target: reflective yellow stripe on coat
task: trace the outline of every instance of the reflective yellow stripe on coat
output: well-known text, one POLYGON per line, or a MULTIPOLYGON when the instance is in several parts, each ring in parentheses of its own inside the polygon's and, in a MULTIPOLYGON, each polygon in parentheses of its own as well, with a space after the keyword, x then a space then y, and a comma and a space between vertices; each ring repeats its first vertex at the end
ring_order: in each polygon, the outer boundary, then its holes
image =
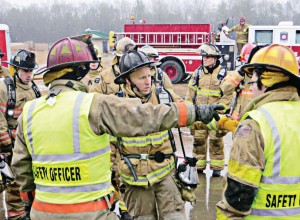
POLYGON ((75 91, 60 93, 56 98, 56 103, 52 106, 48 105, 44 97, 29 102, 24 106, 23 117, 23 129, 27 147, 32 157, 32 166, 36 187, 35 198, 43 202, 61 204, 71 204, 92 201, 100 198, 111 193, 113 189, 111 186, 110 156, 109 135, 105 134, 98 137, 90 127, 88 117, 93 95, 75 91))
MULTIPOLYGON (((161 167, 161 168, 148 173, 147 175, 138 175, 138 179, 139 180, 135 181, 132 175, 129 176, 125 174, 120 171, 120 175, 126 183, 130 184, 131 185, 144 186, 148 186, 148 184, 152 185, 160 180, 170 173, 175 167, 175 162, 171 161, 165 166, 161 167)), ((147 136, 137 137, 123 137, 122 140, 122 147, 127 148, 134 147, 143 148, 148 149, 148 146, 151 145, 155 146, 156 145, 162 145, 164 141, 169 139, 168 131, 166 130, 167 131, 159 132, 147 136)), ((141 148, 140 152, 144 152, 141 148)), ((150 160, 149 163, 152 161, 154 160, 150 160)))
MULTIPOLYGON (((264 155, 266 163, 259 186, 258 192, 251 207, 252 209, 251 215, 244 219, 300 219, 300 175, 299 162, 300 140, 300 118, 299 116, 300 102, 277 102, 267 103, 257 110, 249 112, 250 117, 258 123, 263 136, 265 148, 264 151, 264 155)), ((243 116, 244 118, 248 116, 243 116)))

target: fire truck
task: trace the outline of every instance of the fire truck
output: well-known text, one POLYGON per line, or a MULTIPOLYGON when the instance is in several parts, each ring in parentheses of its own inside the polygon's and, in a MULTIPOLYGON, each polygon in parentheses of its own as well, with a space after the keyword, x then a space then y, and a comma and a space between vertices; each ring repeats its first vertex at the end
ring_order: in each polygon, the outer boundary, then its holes
POLYGON ((217 45, 220 51, 224 55, 222 59, 222 65, 227 67, 228 70, 233 70, 235 67, 235 40, 230 39, 222 32, 220 32, 220 36, 217 43, 214 39, 211 24, 137 24, 133 23, 131 24, 124 24, 124 32, 111 32, 110 36, 114 35, 115 40, 119 40, 123 37, 128 37, 135 41, 139 48, 145 45, 149 45, 157 49, 159 56, 157 61, 161 62, 161 67, 168 75, 173 83, 177 83, 185 79, 197 69, 202 64, 202 58, 196 51, 202 43, 213 43, 217 45))
MULTIPOLYGON (((2 59, 4 61, 8 61, 11 56, 10 42, 9 27, 5 24, 0 24, 0 48, 5 55, 2 59)), ((6 63, 2 63, 3 66, 8 67, 8 64, 6 63)))
POLYGON ((260 45, 267 44, 282 44, 290 47, 294 52, 297 58, 299 65, 300 63, 300 26, 294 26, 292 21, 287 21, 285 22, 281 22, 277 25, 267 26, 250 26, 249 29, 248 42, 251 42, 256 43, 260 45))

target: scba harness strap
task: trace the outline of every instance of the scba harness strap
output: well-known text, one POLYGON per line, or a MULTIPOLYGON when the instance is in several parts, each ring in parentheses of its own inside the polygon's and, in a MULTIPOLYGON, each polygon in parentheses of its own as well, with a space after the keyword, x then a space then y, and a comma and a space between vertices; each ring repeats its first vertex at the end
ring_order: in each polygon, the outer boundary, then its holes
MULTIPOLYGON (((6 85, 7 89, 8 99, 6 111, 6 114, 7 118, 12 118, 14 115, 14 110, 16 103, 16 88, 15 84, 13 80, 10 76, 6 76, 4 79, 4 81, 6 85)), ((35 94, 36 98, 42 97, 41 96, 41 94, 39 90, 37 85, 32 81, 31 80, 32 84, 32 88, 35 94)))

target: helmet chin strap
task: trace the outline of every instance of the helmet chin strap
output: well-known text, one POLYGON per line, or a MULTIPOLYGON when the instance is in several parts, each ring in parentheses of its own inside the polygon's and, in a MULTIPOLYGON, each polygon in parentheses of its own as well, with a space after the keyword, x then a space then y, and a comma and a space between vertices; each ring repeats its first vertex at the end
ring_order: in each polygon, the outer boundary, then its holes
POLYGON ((136 88, 137 91, 140 92, 141 92, 139 88, 129 79, 131 90, 134 91, 133 89, 136 88))
POLYGON ((15 69, 14 80, 16 85, 16 76, 18 78, 21 83, 25 85, 25 84, 19 76, 18 71, 20 69, 15 69))

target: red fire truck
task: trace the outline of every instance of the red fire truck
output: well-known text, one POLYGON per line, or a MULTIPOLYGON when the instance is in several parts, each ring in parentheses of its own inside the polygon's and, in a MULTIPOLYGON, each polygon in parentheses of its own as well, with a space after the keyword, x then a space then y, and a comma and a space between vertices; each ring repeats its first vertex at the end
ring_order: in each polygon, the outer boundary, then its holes
MULTIPOLYGON (((7 61, 10 57, 11 55, 10 42, 9 27, 5 24, 0 24, 0 48, 5 55, 2 59, 3 61, 7 61)), ((6 63, 2 63, 3 66, 7 67, 9 65, 6 63)))
POLYGON ((202 58, 195 50, 203 43, 207 42, 216 44, 220 50, 223 55, 224 53, 222 65, 227 67, 228 70, 233 70, 235 67, 234 61, 236 56, 234 47, 235 41, 228 38, 221 32, 219 41, 214 43, 212 28, 210 24, 124 24, 124 32, 114 33, 117 41, 118 40, 125 36, 130 38, 135 41, 139 48, 145 45, 149 45, 157 49, 159 56, 158 61, 162 63, 161 67, 169 76, 173 83, 177 83, 186 78, 198 68, 202 62, 202 58))
POLYGON ((290 47, 294 52, 298 60, 299 65, 300 63, 300 26, 294 26, 292 21, 287 21, 285 22, 281 22, 277 25, 267 26, 250 26, 249 31, 248 42, 251 42, 259 44, 271 44, 275 43, 278 44, 282 44, 290 47))

